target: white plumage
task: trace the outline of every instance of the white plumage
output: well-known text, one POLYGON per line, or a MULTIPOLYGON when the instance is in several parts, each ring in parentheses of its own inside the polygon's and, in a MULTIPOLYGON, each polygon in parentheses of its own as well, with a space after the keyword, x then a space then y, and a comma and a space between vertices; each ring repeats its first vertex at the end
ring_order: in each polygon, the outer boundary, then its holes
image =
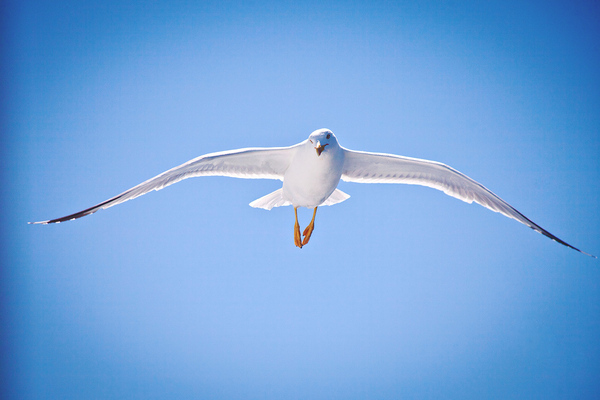
POLYGON ((250 203, 252 207, 263 208, 269 210, 275 207, 291 205, 296 209, 300 207, 314 208, 313 220, 304 232, 305 240, 301 241, 297 220, 295 228, 295 243, 299 248, 306 244, 312 233, 317 206, 332 205, 347 200, 350 196, 336 188, 340 180, 361 183, 396 183, 422 185, 436 189, 456 198, 469 203, 475 202, 489 209, 521 222, 538 232, 564 245, 587 255, 595 257, 576 248, 553 235, 533 222, 509 204, 479 183, 449 166, 437 162, 388 154, 353 151, 340 146, 334 134, 329 129, 321 129, 313 132, 307 140, 293 146, 277 148, 249 148, 203 155, 165 172, 97 205, 64 217, 34 223, 39 224, 57 223, 82 217, 135 198, 154 190, 158 190, 187 178, 213 175, 252 179, 277 179, 283 181, 283 187, 250 203))

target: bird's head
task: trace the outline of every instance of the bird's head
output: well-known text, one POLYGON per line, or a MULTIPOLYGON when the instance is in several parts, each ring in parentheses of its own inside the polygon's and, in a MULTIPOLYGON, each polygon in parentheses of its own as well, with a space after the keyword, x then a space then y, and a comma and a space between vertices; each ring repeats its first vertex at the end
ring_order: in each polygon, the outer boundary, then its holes
POLYGON ((327 146, 329 146, 329 151, 333 148, 338 146, 336 137, 331 130, 327 129, 320 129, 311 133, 308 139, 309 143, 313 146, 316 151, 318 156, 325 151, 327 146))

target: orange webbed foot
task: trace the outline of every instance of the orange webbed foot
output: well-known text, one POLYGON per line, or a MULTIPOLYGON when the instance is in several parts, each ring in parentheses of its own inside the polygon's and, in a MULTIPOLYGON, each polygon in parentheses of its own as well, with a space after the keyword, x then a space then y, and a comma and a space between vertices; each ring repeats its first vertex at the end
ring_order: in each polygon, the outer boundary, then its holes
POLYGON ((312 219, 308 226, 305 229, 303 233, 304 237, 303 242, 302 240, 302 245, 306 245, 309 241, 312 234, 314 230, 314 224, 317 208, 315 206, 312 219))
POLYGON ((297 210, 298 209, 294 208, 295 214, 294 237, 294 243, 297 247, 301 248, 303 247, 300 229, 297 216, 297 210))

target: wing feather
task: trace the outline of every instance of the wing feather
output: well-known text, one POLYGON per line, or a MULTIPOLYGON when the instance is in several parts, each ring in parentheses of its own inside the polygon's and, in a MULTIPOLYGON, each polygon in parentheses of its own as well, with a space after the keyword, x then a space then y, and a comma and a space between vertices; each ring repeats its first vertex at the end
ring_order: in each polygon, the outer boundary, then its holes
POLYGON ((154 190, 159 190, 187 178, 203 176, 224 176, 251 179, 277 179, 282 180, 292 158, 296 146, 276 148, 250 148, 207 154, 191 160, 181 165, 164 172, 110 199, 79 212, 62 217, 45 221, 33 222, 33 224, 43 224, 58 223, 83 217, 91 214, 101 209, 105 209, 135 198, 154 190))
POLYGON ((525 216, 501 198, 479 183, 458 171, 442 163, 426 160, 406 157, 389 154, 362 152, 344 149, 345 153, 344 167, 341 179, 348 182, 369 183, 390 183, 409 184, 425 186, 440 190, 448 195, 469 203, 475 202, 491 210, 516 220, 557 242, 589 256, 596 257, 584 252, 560 239, 538 225, 525 216))

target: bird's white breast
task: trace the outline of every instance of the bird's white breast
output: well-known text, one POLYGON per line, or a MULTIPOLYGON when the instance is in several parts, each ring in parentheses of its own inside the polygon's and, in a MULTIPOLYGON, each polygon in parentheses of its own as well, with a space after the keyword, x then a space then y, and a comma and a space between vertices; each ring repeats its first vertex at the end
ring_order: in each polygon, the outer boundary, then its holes
POLYGON ((336 188, 340 180, 344 161, 344 155, 343 150, 337 145, 334 147, 328 148, 318 156, 316 151, 308 142, 307 145, 299 147, 293 158, 291 163, 284 176, 283 185, 283 197, 291 202, 294 207, 307 207, 312 208, 321 205, 333 192, 336 188))

